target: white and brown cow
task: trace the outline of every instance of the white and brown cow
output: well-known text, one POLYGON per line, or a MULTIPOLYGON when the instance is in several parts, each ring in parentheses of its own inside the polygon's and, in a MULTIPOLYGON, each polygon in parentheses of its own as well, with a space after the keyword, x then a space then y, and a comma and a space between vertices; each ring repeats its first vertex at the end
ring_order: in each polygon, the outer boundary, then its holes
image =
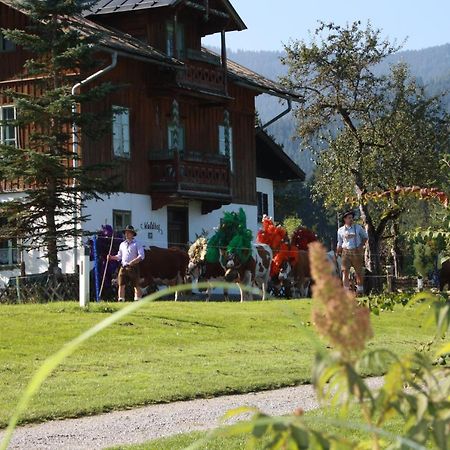
POLYGON ((252 254, 244 264, 235 253, 227 255, 225 279, 228 282, 236 282, 239 286, 241 297, 241 302, 247 299, 252 300, 253 296, 251 292, 243 290, 241 286, 253 287, 255 284, 262 292, 262 300, 265 300, 270 275, 270 271, 273 254, 272 250, 268 245, 257 243, 252 245, 252 254))

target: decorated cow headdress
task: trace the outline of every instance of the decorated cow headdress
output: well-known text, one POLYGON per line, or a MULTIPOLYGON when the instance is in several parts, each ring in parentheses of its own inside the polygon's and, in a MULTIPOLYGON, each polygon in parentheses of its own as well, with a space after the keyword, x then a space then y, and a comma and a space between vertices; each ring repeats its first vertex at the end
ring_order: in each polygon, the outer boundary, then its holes
POLYGON ((271 266, 271 276, 276 278, 279 274, 282 266, 285 262, 288 262, 295 266, 298 258, 298 250, 290 244, 287 230, 280 225, 275 225, 272 218, 264 215, 262 222, 262 226, 257 235, 257 242, 269 245, 273 253, 273 258, 271 266))
POLYGON ((240 208, 239 212, 225 212, 223 217, 220 222, 220 226, 212 237, 208 241, 206 256, 207 262, 219 262, 220 258, 220 251, 224 250, 229 254, 235 254, 244 264, 250 258, 251 254, 253 236, 251 230, 247 229, 246 218, 244 210, 240 208))
POLYGON ((191 245, 188 251, 189 258, 192 263, 198 264, 204 261, 206 256, 207 250, 207 241, 206 237, 202 236, 202 237, 197 238, 195 242, 191 245))

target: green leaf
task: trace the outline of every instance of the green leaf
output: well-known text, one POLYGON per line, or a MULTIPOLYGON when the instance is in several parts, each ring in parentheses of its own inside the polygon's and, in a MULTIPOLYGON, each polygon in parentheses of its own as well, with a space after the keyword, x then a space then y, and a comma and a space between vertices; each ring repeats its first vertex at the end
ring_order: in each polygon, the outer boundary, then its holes
POLYGON ((259 424, 257 423, 254 427, 252 431, 252 433, 256 438, 260 438, 265 434, 268 429, 269 425, 267 424, 259 424))
POLYGON ((298 449, 308 449, 310 441, 309 440, 309 435, 307 431, 303 429, 296 426, 292 426, 291 433, 292 437, 297 445, 298 449))
POLYGON ((222 418, 222 421, 225 421, 236 416, 248 413, 257 413, 261 412, 256 408, 254 407, 242 406, 244 407, 240 407, 227 411, 222 418))

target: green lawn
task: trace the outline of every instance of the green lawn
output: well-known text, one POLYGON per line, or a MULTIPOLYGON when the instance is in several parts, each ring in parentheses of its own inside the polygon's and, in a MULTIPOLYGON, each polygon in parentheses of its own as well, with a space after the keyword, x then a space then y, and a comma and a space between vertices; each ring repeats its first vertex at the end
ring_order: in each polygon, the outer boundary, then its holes
MULTIPOLYGON (((22 421, 42 421, 48 419, 80 416, 152 403, 251 391, 309 382, 314 350, 310 337, 310 301, 269 301, 243 303, 158 302, 148 305, 97 336, 78 350, 47 380, 22 421)), ((0 426, 5 426, 13 408, 32 374, 47 356, 54 352, 69 340, 123 306, 116 304, 93 305, 89 312, 81 311, 75 303, 56 303, 41 305, 0 305, 0 426)), ((430 332, 420 326, 424 321, 424 310, 398 307, 396 311, 383 313, 380 317, 373 317, 376 339, 369 345, 389 347, 393 351, 404 353, 430 338, 430 332)))

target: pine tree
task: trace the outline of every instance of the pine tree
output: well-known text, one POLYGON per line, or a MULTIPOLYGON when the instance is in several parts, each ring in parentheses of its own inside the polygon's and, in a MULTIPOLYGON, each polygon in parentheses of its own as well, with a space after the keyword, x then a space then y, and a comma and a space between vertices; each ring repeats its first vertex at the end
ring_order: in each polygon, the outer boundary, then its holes
POLYGON ((118 189, 113 183, 111 165, 93 166, 84 165, 79 152, 73 152, 72 125, 77 126, 76 138, 82 146, 84 140, 100 136, 111 127, 111 112, 93 112, 95 102, 100 101, 115 88, 109 83, 90 84, 72 95, 72 87, 96 69, 100 35, 82 27, 81 12, 90 6, 85 0, 24 0, 13 5, 29 16, 30 22, 26 29, 2 30, 6 38, 28 51, 31 56, 24 65, 24 78, 33 78, 33 88, 27 93, 10 90, 2 92, 15 103, 18 118, 12 123, 20 129, 29 130, 29 136, 22 148, 9 145, 0 145, 0 181, 18 184, 23 194, 18 198, 0 204, 0 213, 8 219, 8 226, 1 230, 2 238, 22 237, 22 247, 27 250, 44 248, 48 262, 48 270, 51 275, 58 269, 58 251, 70 249, 74 244, 74 237, 81 235, 80 224, 88 219, 80 214, 85 201, 118 189))

